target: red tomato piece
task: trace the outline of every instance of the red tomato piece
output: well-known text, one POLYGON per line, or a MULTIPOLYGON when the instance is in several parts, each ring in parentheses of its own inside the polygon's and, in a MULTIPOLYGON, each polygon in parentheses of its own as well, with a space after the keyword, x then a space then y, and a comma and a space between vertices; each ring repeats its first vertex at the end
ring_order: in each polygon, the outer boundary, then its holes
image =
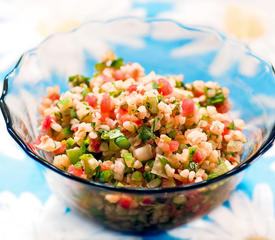
POLYGON ((101 143, 99 139, 91 139, 90 141, 90 145, 92 149, 93 149, 95 153, 99 153, 100 152, 99 149, 101 143))
POLYGON ((48 130, 50 127, 52 122, 52 118, 49 116, 47 116, 44 120, 42 125, 42 129, 44 130, 48 130))
POLYGON ((81 177, 82 177, 83 173, 84 173, 82 169, 78 169, 76 168, 72 165, 70 165, 68 169, 68 173, 69 173, 76 176, 81 177))
POLYGON ((35 145, 39 145, 41 142, 41 138, 47 134, 43 133, 40 133, 37 138, 36 143, 35 141, 35 145))
POLYGON ((237 159, 231 156, 229 158, 230 163, 231 162, 237 161, 235 160, 237 159))
POLYGON ((152 202, 151 198, 146 196, 145 195, 143 202, 143 204, 148 204, 149 206, 152 202))
POLYGON ((115 80, 122 80, 122 81, 126 80, 126 77, 124 72, 123 72, 119 69, 120 70, 115 70, 114 75, 113 76, 115 80))
POLYGON ((222 103, 214 105, 216 108, 217 112, 222 113, 227 113, 231 108, 232 107, 228 100, 226 100, 222 103))
POLYGON ((182 109, 182 114, 183 116, 187 116, 193 114, 194 114, 195 110, 195 104, 192 99, 186 98, 185 97, 182 101, 181 107, 182 109))
POLYGON ((61 99, 60 98, 59 94, 53 94, 50 96, 49 97, 52 101, 57 100, 61 99))
POLYGON ((196 163, 200 163, 203 159, 203 157, 200 151, 198 150, 197 149, 193 157, 193 161, 198 162, 196 163))
POLYGON ((65 153, 66 149, 66 145, 64 144, 63 143, 60 147, 53 152, 54 155, 65 153))
POLYGON ((100 104, 101 111, 102 113, 106 113, 111 112, 114 108, 111 98, 109 95, 110 94, 104 94, 102 100, 100 104))
POLYGON ((126 209, 130 209, 132 201, 133 200, 131 196, 127 195, 123 195, 119 201, 119 205, 123 208, 126 209))
POLYGON ((224 125, 224 130, 222 134, 224 137, 224 135, 228 135, 230 133, 230 129, 226 128, 230 125, 230 122, 226 120, 222 121, 222 122, 224 125))
POLYGON ((86 102, 90 105, 88 106, 95 107, 96 107, 97 103, 97 97, 96 96, 91 94, 87 94, 85 98, 85 102, 86 102))
POLYGON ((130 85, 128 89, 126 90, 131 93, 132 92, 137 91, 137 85, 135 84, 131 84, 133 85, 130 85))
POLYGON ((173 140, 169 142, 169 148, 170 152, 174 152, 178 150, 179 144, 179 142, 173 140))
POLYGON ((131 75, 133 79, 137 80, 136 79, 138 78, 139 74, 139 70, 138 69, 134 69, 131 75))
POLYGON ((160 78, 159 80, 158 78, 159 93, 160 93, 164 96, 171 94, 173 92, 173 88, 172 87, 168 81, 162 78, 160 78))
POLYGON ((138 120, 133 120, 133 122, 138 126, 136 127, 140 127, 143 123, 143 120, 141 119, 136 119, 138 120))

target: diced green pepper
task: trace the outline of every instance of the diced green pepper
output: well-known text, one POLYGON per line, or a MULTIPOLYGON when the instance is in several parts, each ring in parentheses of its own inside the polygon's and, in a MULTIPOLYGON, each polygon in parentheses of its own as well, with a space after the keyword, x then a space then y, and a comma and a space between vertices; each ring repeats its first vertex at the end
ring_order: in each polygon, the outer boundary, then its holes
POLYGON ((198 148, 196 147, 190 147, 189 150, 189 160, 191 161, 192 160, 195 153, 198 148))
POLYGON ((82 168, 82 164, 81 161, 78 161, 75 165, 74 163, 74 167, 78 169, 81 169, 82 168))
POLYGON ((212 179, 220 175, 216 173, 214 173, 209 175, 208 174, 207 180, 212 179))
POLYGON ((146 185, 150 188, 152 188, 159 187, 161 185, 162 181, 160 178, 156 178, 152 180, 146 185))
POLYGON ((99 180, 100 182, 104 183, 111 182, 113 180, 114 176, 114 174, 112 170, 104 170, 104 171, 100 173, 99 180))
POLYGON ((82 149, 68 149, 67 148, 66 153, 71 163, 73 164, 77 163, 80 159, 80 156, 84 153, 80 150, 82 149))
POLYGON ((120 136, 116 138, 115 139, 114 141, 116 145, 122 149, 128 149, 131 145, 129 140, 124 136, 120 136))
POLYGON ((235 130, 235 125, 233 120, 227 127, 227 129, 234 130, 235 130))
POLYGON ((70 127, 66 126, 68 127, 64 127, 62 130, 66 137, 71 136, 73 133, 74 132, 70 130, 70 127))
POLYGON ((155 97, 150 97, 149 96, 148 101, 147 107, 150 112, 150 113, 155 114, 159 113, 158 112, 158 99, 155 97))
POLYGON ((133 167, 134 161, 134 157, 133 159, 132 153, 123 153, 123 155, 122 155, 124 159, 127 166, 129 167, 133 167))
POLYGON ((148 182, 149 182, 153 179, 155 175, 153 173, 149 172, 146 172, 146 170, 143 174, 143 176, 147 183, 148 182))
POLYGON ((66 147, 67 149, 72 148, 72 147, 75 143, 75 140, 74 142, 73 137, 72 139, 71 137, 67 139, 66 142, 66 147))
POLYGON ((116 152, 120 150, 120 148, 115 144, 114 139, 113 139, 109 141, 109 150, 115 152, 116 152))
POLYGON ((151 130, 151 129, 144 125, 138 130, 139 134, 138 137, 143 140, 144 140, 144 141, 153 139, 155 137, 151 130))
POLYGON ((141 181, 142 179, 142 173, 139 171, 135 171, 132 175, 132 180, 137 181, 141 181))

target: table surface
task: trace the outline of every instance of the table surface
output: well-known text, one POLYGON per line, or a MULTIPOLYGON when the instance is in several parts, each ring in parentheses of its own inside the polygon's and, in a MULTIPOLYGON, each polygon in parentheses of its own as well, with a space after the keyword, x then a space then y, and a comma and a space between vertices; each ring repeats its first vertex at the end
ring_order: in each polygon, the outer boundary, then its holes
MULTIPOLYGON (((275 200, 275 146, 246 170, 242 180, 227 202, 213 211, 208 216, 181 227, 156 235, 126 235, 109 231, 102 227, 86 221, 71 211, 51 193, 42 173, 42 168, 23 153, 8 134, 1 115, 0 120, 0 239, 5 240, 24 239, 28 240, 47 239, 58 240, 119 239, 123 240, 142 239, 148 240, 153 239, 167 240, 174 239, 185 239, 262 240, 275 239, 275 216, 274 212, 275 200)), ((102 20, 124 16, 153 17, 173 18, 178 21, 189 24, 201 24, 213 26, 223 32, 248 44, 254 52, 275 64, 275 32, 271 30, 275 22, 273 11, 275 4, 272 0, 250 1, 243 0, 239 1, 203 0, 186 1, 182 0, 168 1, 133 1, 83 0, 80 7, 79 1, 72 1, 58 0, 38 1, 30 0, 26 1, 13 0, 0 2, 0 31, 2 35, 0 43, 0 85, 4 76, 11 68, 21 53, 33 47, 50 34, 59 31, 65 31, 75 27, 87 20, 102 20)), ((274 99, 269 108, 275 108, 274 99)))

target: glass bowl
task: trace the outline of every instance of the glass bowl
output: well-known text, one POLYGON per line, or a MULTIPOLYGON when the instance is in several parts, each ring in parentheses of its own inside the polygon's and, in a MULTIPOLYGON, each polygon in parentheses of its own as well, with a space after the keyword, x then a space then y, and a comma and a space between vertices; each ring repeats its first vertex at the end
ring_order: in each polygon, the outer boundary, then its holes
POLYGON ((182 224, 204 215, 225 201, 241 179, 241 172, 266 151, 273 144, 275 133, 274 123, 275 113, 273 100, 275 89, 275 78, 271 65, 251 53, 248 48, 238 42, 227 38, 214 30, 204 27, 185 26, 170 20, 142 20, 134 18, 125 18, 104 22, 93 22, 87 23, 72 31, 53 35, 43 42, 36 48, 25 53, 5 79, 0 104, 9 132, 14 139, 31 158, 44 166, 46 177, 50 187, 69 207, 97 220, 111 228, 123 231, 156 231, 171 228, 182 224), (160 74, 184 74, 184 83, 200 79, 206 81, 213 80, 230 89, 230 99, 233 106, 232 114, 245 120, 247 124, 245 131, 248 141, 245 146, 241 164, 232 170, 214 179, 179 187, 145 189, 123 188, 88 181, 69 174, 60 170, 47 161, 46 156, 42 151, 35 150, 32 145, 39 133, 38 126, 39 119, 38 106, 48 86, 59 85, 62 92, 68 89, 67 79, 69 75, 81 74, 92 77, 93 71, 93 66, 109 48, 126 61, 139 62, 145 69, 147 73, 152 70, 160 74), (116 194, 134 201, 134 207, 125 210, 120 204, 108 201, 111 194, 116 194))

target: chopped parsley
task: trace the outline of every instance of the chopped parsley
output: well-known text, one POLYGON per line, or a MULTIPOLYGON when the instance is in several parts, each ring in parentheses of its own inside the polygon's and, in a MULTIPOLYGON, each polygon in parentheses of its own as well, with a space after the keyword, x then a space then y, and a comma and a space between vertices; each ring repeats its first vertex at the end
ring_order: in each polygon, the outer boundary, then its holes
POLYGON ((122 58, 118 58, 118 59, 113 60, 110 66, 113 68, 117 68, 117 69, 124 65, 124 62, 122 58))
POLYGON ((155 137, 153 133, 150 128, 144 125, 137 131, 139 132, 138 137, 138 138, 144 140, 142 141, 150 140, 154 138, 155 138, 155 137))
POLYGON ((232 121, 227 127, 227 129, 233 130, 237 129, 235 127, 234 121, 232 121))

